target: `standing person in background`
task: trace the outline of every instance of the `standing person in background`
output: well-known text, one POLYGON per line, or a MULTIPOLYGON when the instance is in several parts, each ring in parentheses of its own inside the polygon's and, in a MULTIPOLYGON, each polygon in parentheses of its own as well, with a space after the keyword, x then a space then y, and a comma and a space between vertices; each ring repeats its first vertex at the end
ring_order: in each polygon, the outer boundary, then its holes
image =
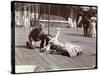
POLYGON ((94 7, 92 7, 89 9, 89 13, 90 17, 89 15, 90 21, 89 28, 90 32, 89 30, 89 36, 92 37, 96 37, 96 9, 98 8, 94 7))
POLYGON ((88 13, 85 11, 83 11, 82 20, 82 22, 84 30, 84 36, 88 36, 89 34, 89 20, 88 13))
POLYGON ((94 16, 93 15, 90 19, 90 37, 96 37, 96 17, 94 16))
POLYGON ((81 14, 79 16, 78 22, 78 26, 82 27, 83 24, 83 28, 84 36, 88 36, 89 34, 89 20, 90 22, 89 17, 90 16, 88 10, 85 9, 87 8, 80 8, 80 11, 79 11, 81 14))

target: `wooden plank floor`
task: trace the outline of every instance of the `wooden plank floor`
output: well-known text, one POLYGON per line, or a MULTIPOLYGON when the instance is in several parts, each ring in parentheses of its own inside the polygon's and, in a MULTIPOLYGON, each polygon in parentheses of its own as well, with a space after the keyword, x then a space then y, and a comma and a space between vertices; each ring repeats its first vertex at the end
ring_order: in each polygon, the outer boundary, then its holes
POLYGON ((57 54, 50 54, 43 52, 45 53, 40 53, 38 49, 32 50, 24 50, 24 48, 20 49, 17 49, 16 47, 16 65, 37 65, 39 67, 38 70, 35 71, 45 71, 60 70, 65 70, 72 69, 87 68, 85 67, 90 68, 92 68, 95 64, 96 60, 95 60, 96 58, 95 57, 97 56, 93 55, 88 55, 88 56, 83 54, 76 57, 71 58, 69 57, 57 54))
MULTIPOLYGON (((21 33, 22 32, 24 31, 20 29, 21 30, 16 29, 17 34, 16 35, 16 40, 15 44, 16 42, 15 55, 15 61, 16 59, 15 64, 18 65, 35 65, 38 67, 35 70, 35 72, 43 71, 47 71, 62 70, 78 69, 89 68, 91 68, 96 65, 96 39, 94 38, 90 38, 86 37, 78 36, 80 34, 82 34, 81 30, 82 32, 82 29, 81 29, 77 31, 74 29, 67 29, 66 32, 68 33, 62 32, 61 34, 61 37, 59 37, 59 41, 60 39, 63 43, 66 40, 73 43, 78 45, 82 47, 83 49, 83 53, 81 55, 74 57, 71 58, 63 55, 57 54, 49 54, 45 52, 40 53, 39 50, 39 48, 32 49, 28 49, 25 47, 25 43, 26 37, 25 39, 25 34, 21 33), (78 34, 76 37, 74 34, 76 33, 78 34), (73 31, 75 33, 72 35, 73 31), (63 36, 62 34, 66 34, 64 35, 63 36), (80 31, 81 33, 79 33, 80 31), (63 40, 62 38, 63 37, 63 40)), ((56 29, 52 29, 53 32, 55 32, 54 30, 56 29)), ((29 34, 27 33, 26 33, 27 36, 29 34)))

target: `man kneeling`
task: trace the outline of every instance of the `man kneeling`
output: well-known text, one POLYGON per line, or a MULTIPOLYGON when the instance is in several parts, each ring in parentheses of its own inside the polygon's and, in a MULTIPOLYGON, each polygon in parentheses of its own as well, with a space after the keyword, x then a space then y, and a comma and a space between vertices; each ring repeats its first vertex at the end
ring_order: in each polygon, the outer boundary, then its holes
POLYGON ((48 41, 47 34, 43 31, 44 25, 42 24, 37 25, 40 27, 34 28, 33 28, 31 32, 30 32, 28 37, 29 39, 30 40, 26 42, 26 44, 27 48, 34 49, 35 48, 34 44, 38 41, 41 41, 40 46, 40 52, 42 47, 43 49, 44 45, 44 41, 46 41, 46 46, 48 43, 48 41))

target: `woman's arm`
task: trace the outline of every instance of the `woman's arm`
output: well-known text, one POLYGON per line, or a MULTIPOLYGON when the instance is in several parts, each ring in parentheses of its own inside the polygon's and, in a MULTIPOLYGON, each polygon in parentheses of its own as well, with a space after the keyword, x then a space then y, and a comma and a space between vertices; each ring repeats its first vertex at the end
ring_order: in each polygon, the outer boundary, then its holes
POLYGON ((60 34, 60 28, 57 28, 57 33, 55 37, 57 40, 58 38, 58 37, 60 34))

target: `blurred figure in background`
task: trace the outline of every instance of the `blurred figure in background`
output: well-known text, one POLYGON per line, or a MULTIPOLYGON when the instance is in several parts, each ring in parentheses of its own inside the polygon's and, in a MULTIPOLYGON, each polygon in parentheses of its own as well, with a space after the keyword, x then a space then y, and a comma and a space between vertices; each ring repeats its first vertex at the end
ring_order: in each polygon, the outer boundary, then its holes
POLYGON ((93 15, 90 19, 90 37, 96 37, 96 17, 94 16, 93 15))
POLYGON ((89 30, 90 28, 89 35, 91 37, 96 37, 96 23, 97 25, 96 21, 97 23, 96 18, 97 13, 96 10, 98 8, 94 7, 91 7, 89 10, 90 15, 90 19, 89 30))
POLYGON ((79 16, 78 21, 78 26, 80 27, 84 26, 83 27, 84 36, 88 36, 89 32, 89 15, 88 17, 89 13, 88 15, 88 9, 86 8, 81 7, 79 13, 79 14, 78 18, 79 16))
POLYGON ((84 36, 88 36, 89 34, 89 19, 88 14, 85 10, 82 16, 82 20, 84 31, 84 36))
POLYGON ((84 29, 83 30, 84 30, 84 36, 91 36, 91 34, 93 34, 93 32, 95 32, 96 30, 93 29, 95 27, 96 24, 94 23, 94 27, 93 26, 91 27, 91 25, 93 25, 93 23, 91 24, 91 21, 93 21, 94 17, 96 18, 94 15, 96 14, 96 7, 81 7, 79 12, 81 12, 81 14, 80 13, 78 17, 80 18, 78 19, 78 26, 81 27, 83 25, 83 27, 84 29), (92 31, 94 31, 92 32, 92 31), (95 8, 95 9, 94 9, 95 8))

